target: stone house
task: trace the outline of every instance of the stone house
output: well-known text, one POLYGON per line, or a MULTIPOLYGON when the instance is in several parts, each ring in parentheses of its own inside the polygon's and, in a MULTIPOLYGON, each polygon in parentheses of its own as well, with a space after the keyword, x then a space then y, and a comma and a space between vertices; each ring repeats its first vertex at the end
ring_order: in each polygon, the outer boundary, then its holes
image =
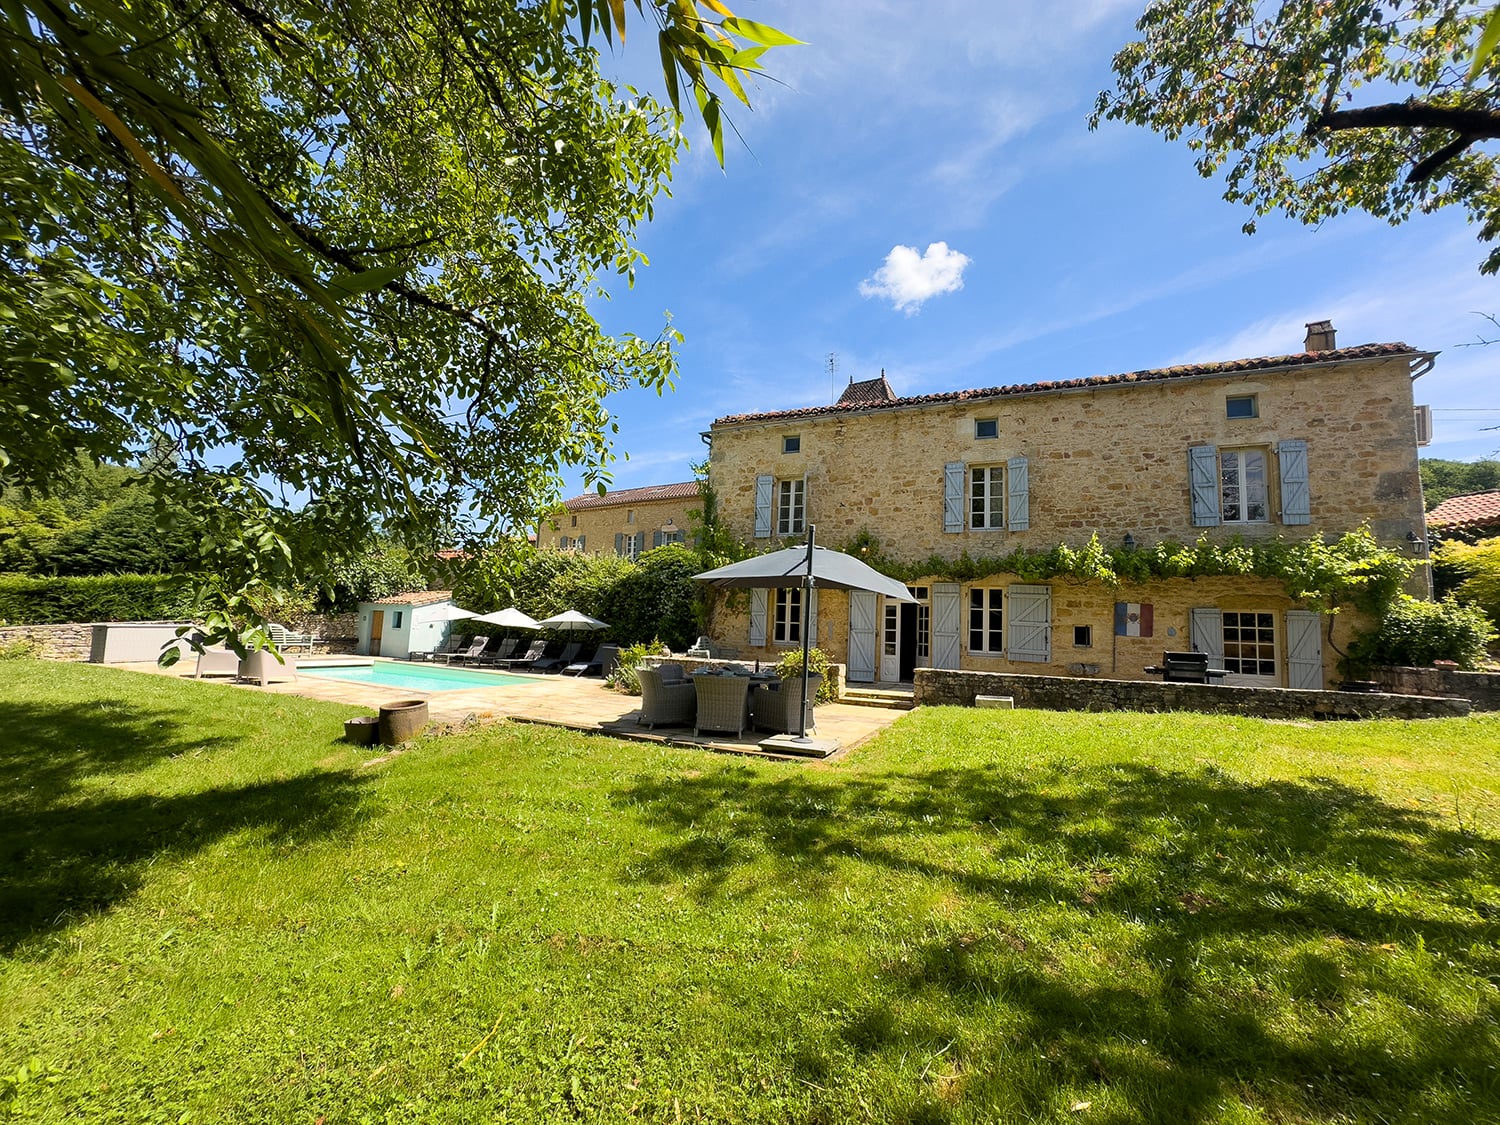
POLYGON ((1005 572, 962 582, 943 575, 985 571, 969 563, 1025 550, 1086 546, 1095 534, 1105 547, 1163 542, 1293 540, 1368 526, 1381 544, 1415 555, 1425 547, 1412 382, 1432 367, 1433 355, 1398 343, 1337 348, 1328 322, 1314 322, 1302 353, 899 398, 883 378, 852 384, 834 405, 719 418, 711 427, 710 481, 728 531, 763 548, 803 540, 810 523, 825 547, 871 541, 910 571, 932 561, 929 575, 907 583, 918 604, 886 604, 874 595, 823 590, 804 611, 799 590, 760 591, 716 601, 711 631, 716 644, 744 659, 773 660, 800 643, 803 620, 811 620, 816 645, 847 667, 850 681, 908 681, 917 667, 1143 679, 1165 650, 1200 650, 1230 672, 1224 683, 1321 688, 1336 678, 1338 655, 1356 624, 1346 612, 1329 619, 1295 603, 1277 580, 1234 577, 1161 580, 1119 587, 1066 581, 1025 582, 1005 572))
POLYGON ((698 483, 694 481, 618 490, 604 494, 588 493, 566 500, 557 513, 542 522, 536 538, 537 547, 635 558, 648 549, 668 544, 685 542, 689 527, 689 513, 700 508, 698 483))

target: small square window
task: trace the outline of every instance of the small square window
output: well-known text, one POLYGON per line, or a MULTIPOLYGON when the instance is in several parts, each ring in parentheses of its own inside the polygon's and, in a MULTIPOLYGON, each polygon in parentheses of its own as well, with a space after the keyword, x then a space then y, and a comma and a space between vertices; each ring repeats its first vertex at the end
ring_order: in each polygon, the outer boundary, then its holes
POLYGON ((1073 626, 1073 641, 1074 647, 1083 648, 1088 648, 1092 647, 1092 626, 1087 625, 1073 626))
POLYGON ((627 508, 627 524, 633 524, 635 521, 635 514, 633 510, 627 508))
POLYGON ((1230 419, 1246 419, 1258 417, 1258 410, 1257 395, 1236 395, 1228 396, 1226 400, 1226 417, 1230 419))
POLYGON ((783 451, 784 454, 800 453, 800 435, 789 435, 783 437, 782 441, 783 451))
POLYGON ((571 526, 575 528, 578 526, 578 517, 574 514, 571 518, 571 526))
POLYGON ((998 419, 990 418, 986 419, 975 419, 975 439, 998 439, 998 419))

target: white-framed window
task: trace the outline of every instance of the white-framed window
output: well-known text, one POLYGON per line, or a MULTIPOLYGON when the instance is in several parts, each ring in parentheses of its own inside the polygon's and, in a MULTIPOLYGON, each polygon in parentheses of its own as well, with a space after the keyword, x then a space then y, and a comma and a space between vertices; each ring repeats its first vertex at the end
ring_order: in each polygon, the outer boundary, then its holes
POLYGON ((782 450, 783 454, 791 454, 800 452, 800 435, 784 435, 782 439, 782 450))
POLYGON ((975 419, 975 438, 979 440, 998 439, 998 419, 994 418, 975 419))
POLYGON ((925 586, 909 586, 908 591, 918 602, 916 613, 916 634, 915 657, 918 663, 927 662, 930 658, 930 641, 931 619, 930 590, 925 586))
POLYGON ((1224 610, 1222 615, 1223 660, 1225 670, 1232 676, 1248 676, 1274 679, 1277 675, 1276 658, 1275 615, 1269 612, 1237 611, 1224 610))
POLYGON ((779 644, 801 643, 802 638, 802 600, 803 590, 799 587, 783 587, 776 590, 774 609, 772 641, 779 644))
POLYGON ((1075 648, 1092 648, 1092 625, 1074 625, 1073 630, 1073 643, 1075 648))
POLYGON ((393 618, 392 627, 396 629, 401 629, 403 622, 403 611, 394 611, 393 618))
POLYGON ((986 530, 1001 529, 1005 526, 1005 467, 1000 465, 985 466, 971 466, 969 470, 969 526, 975 530, 986 530))
POLYGON ((979 653, 999 653, 1003 651, 1004 639, 1003 616, 1003 588, 970 588, 969 597, 969 651, 979 653))
POLYGON ((800 478, 781 480, 777 482, 776 515, 777 535, 784 536, 803 534, 805 530, 805 481, 800 478))
POLYGON ((1225 523, 1256 523, 1269 521, 1267 453, 1261 449, 1229 449, 1219 451, 1221 519, 1225 523))
POLYGON ((882 634, 882 651, 884 656, 891 657, 897 656, 898 651, 900 607, 898 603, 887 601, 884 607, 884 618, 882 634))

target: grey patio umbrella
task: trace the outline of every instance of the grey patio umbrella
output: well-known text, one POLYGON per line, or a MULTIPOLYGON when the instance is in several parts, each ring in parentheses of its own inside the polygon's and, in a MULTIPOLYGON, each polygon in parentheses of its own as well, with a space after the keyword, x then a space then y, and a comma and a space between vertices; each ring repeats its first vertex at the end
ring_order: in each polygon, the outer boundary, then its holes
POLYGON ((535 623, 539 627, 566 630, 597 630, 609 628, 608 624, 595 618, 570 609, 535 623))
MULTIPOLYGON (((880 573, 851 555, 815 546, 815 527, 809 525, 806 546, 775 551, 694 575, 695 579, 726 588, 773 588, 802 586, 807 592, 816 587, 875 592, 895 601, 916 602, 903 584, 880 573)), ((808 699, 810 630, 803 627, 803 699, 808 699)), ((807 741, 805 708, 799 708, 799 741, 807 741)), ((803 605, 808 605, 809 597, 805 592, 803 605)))
POLYGON ((508 608, 477 616, 475 620, 508 628, 533 630, 539 628, 539 622, 513 606, 508 608))
POLYGON ((450 621, 475 618, 476 614, 451 603, 444 603, 433 608, 430 620, 450 621))

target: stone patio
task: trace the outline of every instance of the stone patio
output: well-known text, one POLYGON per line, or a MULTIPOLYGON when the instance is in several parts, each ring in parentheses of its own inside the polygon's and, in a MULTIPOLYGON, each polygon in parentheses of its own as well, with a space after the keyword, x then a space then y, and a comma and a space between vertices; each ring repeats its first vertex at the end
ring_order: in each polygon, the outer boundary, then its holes
MULTIPOLYGON (((690 728, 659 728, 650 732, 636 723, 640 697, 621 695, 606 688, 601 680, 556 675, 526 677, 528 684, 432 692, 304 676, 293 682, 273 683, 265 687, 219 679, 242 690, 295 695, 370 709, 398 700, 427 699, 432 723, 461 724, 472 716, 481 723, 509 720, 542 724, 630 739, 797 761, 797 756, 763 751, 758 744, 765 734, 748 731, 740 738, 714 733, 695 738, 690 728)), ((839 755, 868 740, 900 719, 907 712, 835 703, 816 708, 817 736, 839 742, 839 755)), ((145 673, 193 679, 194 662, 185 660, 166 670, 150 662, 114 665, 145 673)))

